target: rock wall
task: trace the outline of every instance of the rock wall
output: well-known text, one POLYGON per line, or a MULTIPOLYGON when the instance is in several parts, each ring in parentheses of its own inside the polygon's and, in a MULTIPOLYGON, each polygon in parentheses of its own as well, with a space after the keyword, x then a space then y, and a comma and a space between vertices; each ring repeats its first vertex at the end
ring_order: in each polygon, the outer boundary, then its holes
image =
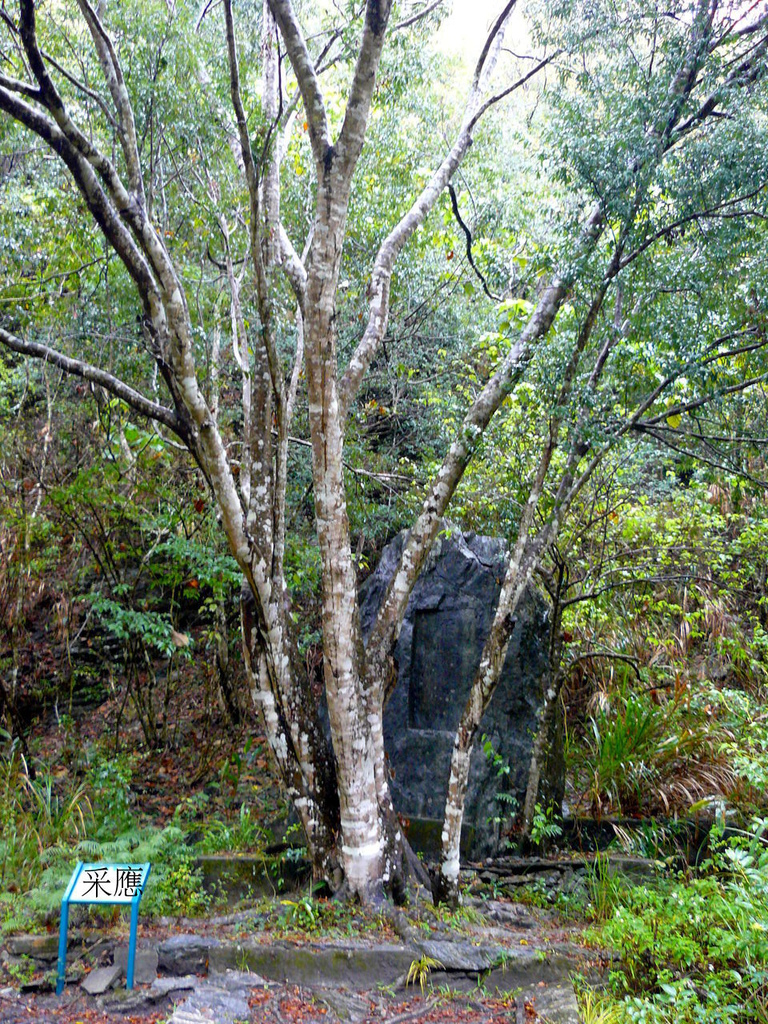
MULTIPOLYGON (((506 545, 502 540, 452 530, 437 541, 412 595, 395 652, 399 681, 384 711, 385 742, 392 775, 391 783, 396 809, 409 820, 408 833, 414 847, 432 855, 438 852, 453 739, 496 606, 504 572, 506 545)), ((501 790, 514 796, 523 805, 534 730, 548 670, 549 614, 544 600, 532 587, 521 602, 499 685, 482 722, 480 734, 486 734, 510 773, 499 775, 499 767, 486 756, 479 741, 475 745, 465 809, 463 855, 473 859, 492 855, 499 851, 499 815, 509 818, 510 804, 497 798, 501 790)), ((362 632, 368 633, 400 555, 405 536, 401 533, 384 549, 378 568, 364 583, 361 594, 362 632)), ((562 796, 562 758, 556 758, 545 782, 548 792, 562 796)))

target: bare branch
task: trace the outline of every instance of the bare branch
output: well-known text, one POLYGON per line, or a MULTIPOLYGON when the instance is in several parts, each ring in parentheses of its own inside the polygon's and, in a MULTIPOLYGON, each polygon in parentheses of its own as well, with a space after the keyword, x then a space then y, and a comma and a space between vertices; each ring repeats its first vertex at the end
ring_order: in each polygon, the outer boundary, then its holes
POLYGON ((509 86, 498 93, 492 96, 481 105, 474 115, 470 127, 474 127, 483 115, 493 106, 524 85, 559 56, 563 52, 559 50, 554 52, 549 56, 538 61, 532 69, 509 86))
POLYGON ((472 87, 472 91, 480 90, 486 70, 486 65, 494 43, 501 32, 512 10, 516 4, 517 0, 508 0, 489 32, 474 71, 472 87))
MULTIPOLYGON (((529 321, 493 376, 488 382, 469 410, 424 500, 421 512, 410 532, 402 553, 400 563, 390 583, 368 643, 385 646, 396 636, 414 582, 420 572, 439 527, 440 521, 488 424, 521 375, 530 360, 536 345, 548 332, 567 295, 576 273, 576 264, 555 277, 545 289, 529 321)), ((580 259, 587 259, 603 230, 604 222, 601 208, 595 205, 588 218, 581 236, 580 259)))
POLYGON ((403 30, 422 20, 443 3, 443 0, 432 0, 434 1, 421 11, 400 22, 393 27, 392 32, 403 30))
MULTIPOLYGON (((740 64, 725 80, 719 88, 714 91, 703 101, 698 110, 677 128, 677 134, 681 136, 686 134, 716 112, 718 106, 733 87, 742 87, 755 81, 765 69, 760 67, 768 53, 768 34, 759 43, 754 46, 751 55, 740 64)), ((755 29, 762 28, 766 19, 762 19, 755 29)))
POLYGON ((118 124, 101 96, 93 90, 90 89, 45 51, 41 51, 45 60, 53 67, 76 88, 95 102, 99 107, 113 128, 118 131, 118 124))
POLYGON ((0 85, 9 90, 25 96, 33 100, 38 101, 42 98, 40 89, 22 81, 0 74, 0 85))
POLYGON ((620 661, 629 665, 635 673, 638 679, 642 678, 636 658, 615 651, 603 650, 590 650, 580 653, 571 659, 568 667, 571 667, 580 661, 596 658, 603 658, 620 661))
MULTIPOLYGON (((633 262, 657 241, 667 236, 671 232, 688 224, 701 220, 716 219, 728 216, 722 212, 728 210, 755 197, 768 188, 768 183, 764 182, 756 188, 749 192, 739 196, 725 200, 711 207, 702 210, 694 211, 668 223, 650 235, 639 245, 622 258, 621 270, 633 262)), ((736 211, 734 216, 760 216, 756 211, 748 210, 742 212, 736 211)))
POLYGON ((105 78, 118 114, 119 128, 119 136, 128 171, 129 182, 139 203, 143 208, 145 203, 144 188, 132 106, 118 57, 111 40, 95 11, 87 0, 77 0, 78 4, 90 31, 105 78))
POLYGON ((738 393, 764 382, 768 379, 768 374, 761 374, 724 388, 717 389, 710 394, 689 402, 680 403, 647 420, 639 420, 633 425, 633 429, 646 430, 657 425, 672 416, 678 415, 698 409, 710 404, 719 398, 729 395, 738 393))
MULTIPOLYGON (((116 251, 139 288, 142 297, 153 296, 159 302, 159 295, 152 271, 144 256, 139 250, 133 237, 99 182, 93 164, 73 143, 60 127, 43 114, 12 93, 0 86, 0 108, 47 143, 54 152, 61 157, 71 172, 96 222, 116 251)), ((122 193, 128 206, 130 198, 123 188, 122 193)), ((101 161, 96 160, 97 165, 105 169, 101 161)))
POLYGON ((0 328, 0 342, 6 347, 23 355, 39 359, 58 367, 67 373, 87 380, 103 388, 123 401, 138 413, 167 427, 184 440, 185 434, 182 424, 175 411, 156 403, 113 375, 89 363, 66 356, 50 347, 40 343, 23 340, 0 328))
POLYGON ((466 250, 467 258, 472 269, 482 285, 484 291, 488 298, 495 302, 502 302, 501 297, 495 295, 490 292, 486 279, 475 263, 472 251, 472 236, 470 230, 462 218, 458 205, 458 201, 455 189, 450 182, 447 186, 449 192, 453 213, 465 236, 466 250))
MULTIPOLYGON (((478 64, 478 70, 466 100, 464 117, 453 145, 411 207, 381 244, 374 265, 369 286, 369 316, 364 334, 353 354, 341 381, 339 390, 342 413, 346 416, 363 379, 385 335, 388 321, 391 277, 395 262, 410 237, 425 220, 437 201, 442 191, 450 181, 472 143, 472 130, 477 121, 482 89, 480 80, 482 68, 488 63, 488 54, 494 41, 500 46, 504 21, 498 18, 484 47, 485 56, 478 64)), ((510 93, 544 66, 544 62, 510 88, 510 93)), ((489 109, 487 104, 481 109, 489 109)))

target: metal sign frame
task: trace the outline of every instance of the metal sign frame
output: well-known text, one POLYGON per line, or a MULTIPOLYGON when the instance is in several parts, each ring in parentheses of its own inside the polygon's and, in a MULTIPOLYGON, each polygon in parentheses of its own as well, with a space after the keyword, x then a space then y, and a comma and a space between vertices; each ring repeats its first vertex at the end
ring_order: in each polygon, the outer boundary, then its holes
POLYGON ((133 988, 139 904, 152 866, 149 862, 140 864, 88 863, 78 862, 62 899, 59 943, 56 994, 60 995, 64 989, 65 981, 69 904, 120 905, 131 905, 131 916, 126 981, 127 990, 133 988), (106 868, 130 869, 141 873, 140 881, 135 887, 135 892, 132 897, 121 899, 102 898, 90 899, 86 897, 74 895, 78 882, 85 871, 101 870, 106 868))

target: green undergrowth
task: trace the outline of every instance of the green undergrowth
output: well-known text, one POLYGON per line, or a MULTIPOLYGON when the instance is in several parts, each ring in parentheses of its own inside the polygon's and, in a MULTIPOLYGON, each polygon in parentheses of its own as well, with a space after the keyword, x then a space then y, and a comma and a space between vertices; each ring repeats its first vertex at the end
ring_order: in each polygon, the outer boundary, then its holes
POLYGON ((276 935, 288 937, 318 937, 341 938, 373 933, 387 933, 389 926, 386 916, 372 908, 368 908, 346 901, 340 901, 316 895, 311 890, 262 900, 259 906, 261 913, 253 920, 252 928, 268 931, 276 935))
POLYGON ((726 840, 717 831, 712 835, 711 856, 695 873, 659 879, 651 886, 604 885, 591 909, 594 920, 587 940, 618 955, 607 976, 607 989, 603 994, 589 992, 583 999, 584 1023, 659 1024, 763 1024, 768 1020, 768 847, 765 840, 768 819, 755 819, 748 830, 733 831, 726 840))
MULTIPOLYGON (((280 878, 284 860, 302 853, 289 847, 275 856, 265 853, 274 839, 246 804, 224 821, 210 813, 200 815, 200 800, 185 799, 177 808, 171 823, 160 828, 140 819, 131 787, 136 758, 123 753, 112 757, 95 750, 84 776, 76 780, 66 773, 55 775, 42 764, 32 767, 6 735, 0 751, 0 935, 45 927, 57 918, 63 893, 77 861, 153 864, 142 902, 143 917, 203 915, 215 910, 220 900, 204 890, 201 872, 193 865, 196 855, 221 851, 262 853, 265 875, 280 878)), ((119 909, 76 909, 76 917, 118 920, 119 909)))
POLYGON ((584 733, 569 749, 570 772, 579 803, 598 816, 609 811, 621 814, 682 814, 709 797, 725 800, 743 813, 765 809, 768 778, 768 717, 762 692, 753 692, 727 687, 719 688, 706 681, 681 686, 669 696, 660 695, 649 680, 646 693, 618 688, 589 716, 584 733))

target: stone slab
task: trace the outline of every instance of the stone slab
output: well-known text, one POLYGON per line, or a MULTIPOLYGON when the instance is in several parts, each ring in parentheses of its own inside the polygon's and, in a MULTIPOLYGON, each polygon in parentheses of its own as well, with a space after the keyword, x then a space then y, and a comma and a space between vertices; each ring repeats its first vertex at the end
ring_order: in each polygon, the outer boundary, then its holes
POLYGON ((186 975, 179 977, 156 977, 152 983, 150 988, 149 995, 154 999, 161 999, 174 992, 187 991, 194 989, 199 982, 197 976, 193 975, 186 975))
POLYGON ((242 900, 292 891, 302 886, 311 874, 311 867, 305 859, 297 861, 286 860, 281 863, 279 870, 270 870, 263 854, 205 854, 195 858, 192 865, 201 872, 204 890, 219 898, 224 898, 230 906, 242 900))
POLYGON ((58 935, 53 933, 44 935, 30 934, 21 934, 8 937, 5 941, 5 946, 10 953, 16 956, 27 956, 43 960, 55 960, 58 955, 58 935))
POLYGON ((525 1001, 531 1001, 538 1016, 547 1024, 581 1024, 578 1002, 572 984, 566 982, 559 985, 550 985, 523 992, 520 998, 525 1001))
POLYGON ((313 992, 317 1001, 322 1003, 330 1009, 337 1019, 345 1024, 361 1024, 370 1015, 371 1005, 370 1000, 364 996, 347 991, 342 988, 317 987, 313 992))
MULTIPOLYGON (((157 975, 158 963, 158 952, 157 947, 137 948, 134 969, 134 983, 139 985, 152 984, 157 975)), ((115 947, 114 956, 114 963, 120 965, 123 974, 127 974, 128 945, 115 947)))
POLYGON ((481 907, 482 913, 489 919, 516 929, 532 929, 536 928, 536 922, 524 906, 514 903, 507 903, 497 900, 487 900, 481 907))
POLYGON ((207 973, 209 958, 211 951, 222 945, 218 940, 192 934, 179 934, 161 942, 158 947, 158 968, 172 975, 201 974, 207 973))
POLYGON ((504 951, 500 948, 476 946, 468 941, 433 940, 416 941, 415 946, 422 954, 438 961, 446 971, 484 972, 499 963, 503 957, 504 951))
POLYGON ((495 967, 485 975, 484 982, 489 991, 496 989, 503 991, 520 987, 525 988, 541 984, 567 984, 577 965, 573 958, 560 951, 535 949, 529 946, 508 949, 502 966, 495 967))
POLYGON ((235 971, 227 971, 197 985, 190 997, 177 1007, 167 1024, 233 1024, 251 1019, 248 997, 252 989, 264 981, 252 974, 235 971))
POLYGON ((144 987, 135 987, 129 990, 125 988, 112 989, 97 999, 98 1006, 106 1013, 125 1016, 151 1013, 155 1011, 159 1000, 152 997, 150 988, 144 987))
POLYGON ((279 944, 263 945, 256 943, 219 944, 210 950, 210 970, 217 971, 232 968, 254 972, 263 978, 312 988, 321 985, 347 986, 352 989, 374 988, 379 984, 394 984, 406 975, 411 964, 420 953, 405 945, 379 944, 368 946, 307 946, 299 947, 279 944))
POLYGON ((122 974, 122 968, 116 964, 96 969, 92 971, 85 977, 81 983, 81 988, 91 995, 102 995, 117 984, 122 974))

